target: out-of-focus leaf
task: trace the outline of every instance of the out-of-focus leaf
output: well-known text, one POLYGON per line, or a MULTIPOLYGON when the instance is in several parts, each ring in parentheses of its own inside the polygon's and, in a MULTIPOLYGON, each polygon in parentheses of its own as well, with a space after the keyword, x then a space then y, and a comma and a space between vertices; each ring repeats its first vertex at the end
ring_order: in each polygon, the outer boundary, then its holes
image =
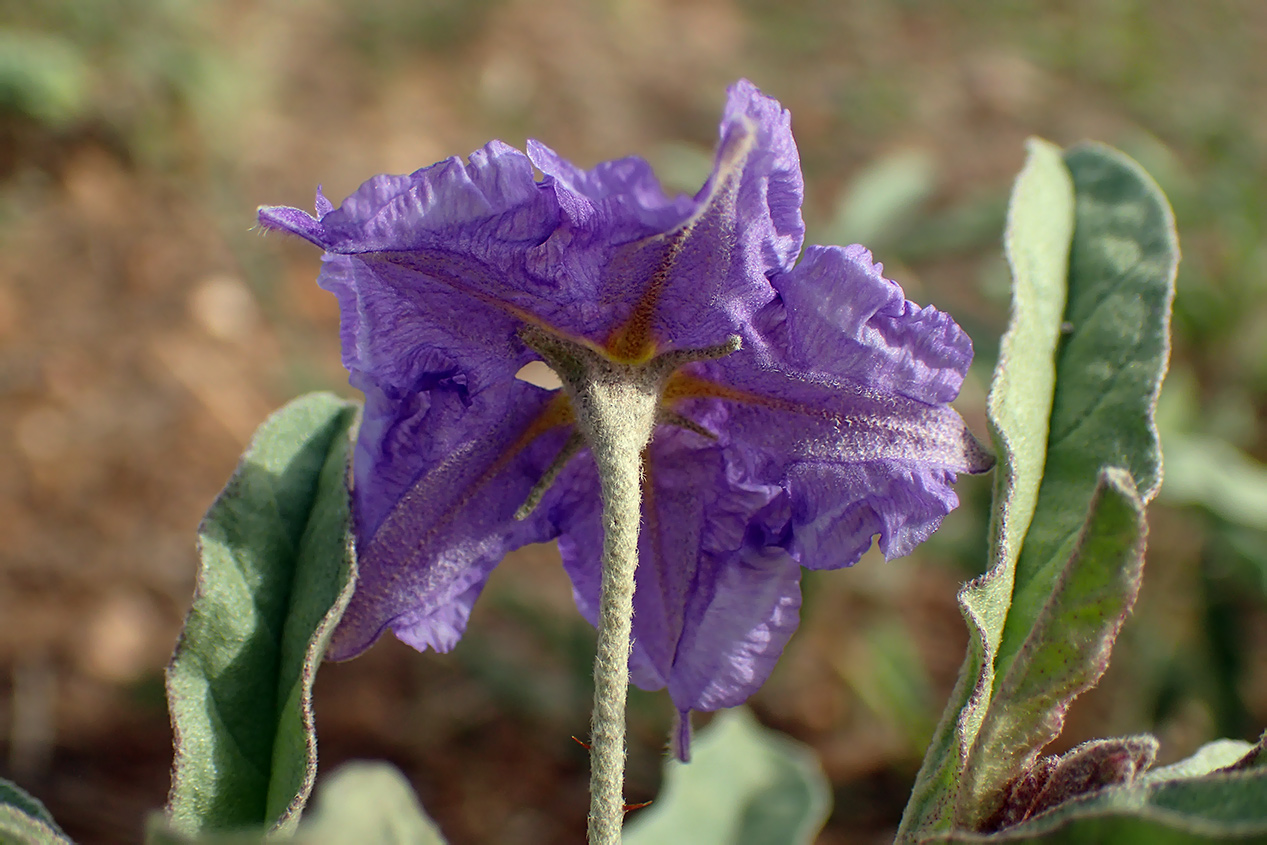
POLYGON ((908 149, 890 154, 871 164, 857 175, 841 196, 833 221, 823 242, 844 244, 861 243, 879 250, 893 242, 895 235, 933 191, 936 183, 936 167, 932 157, 926 150, 908 149))
POLYGON ((917 831, 949 827, 963 766, 989 704, 993 688, 993 664, 1011 596, 1015 563, 1036 505, 1044 467, 1049 419, 1055 387, 1055 360, 1064 310, 1069 248, 1073 233, 1073 185, 1058 148, 1035 138, 1029 142, 1027 162, 1014 186, 1004 244, 1014 279, 1012 313, 1002 344, 988 402, 990 428, 998 459, 990 540, 989 572, 960 592, 959 601, 970 631, 969 648, 961 674, 924 761, 899 830, 899 841, 917 831))
POLYGON ((69 845, 71 841, 60 828, 41 802, 10 781, 0 778, 0 842, 21 845, 69 845))
POLYGON ((1106 670, 1115 638, 1137 595, 1142 576, 1147 530, 1144 508, 1129 474, 1120 469, 1104 469, 1090 511, 1072 556, 1037 617, 1020 652, 997 687, 965 768, 958 819, 972 827, 995 814, 1004 801, 1003 788, 1033 764, 1040 750, 1059 735, 1069 700, 1095 685, 1106 670))
POLYGON ((80 116, 86 105, 89 73, 87 64, 72 42, 52 35, 32 31, 0 30, 0 106, 18 110, 44 123, 59 125, 80 116))
POLYGON ((929 675, 908 628, 893 620, 873 626, 867 630, 856 648, 842 652, 834 661, 837 671, 853 692, 872 712, 875 718, 890 726, 907 740, 915 754, 925 748, 934 729, 935 708, 929 675))
POLYGON ((227 833, 213 832, 183 834, 173 830, 167 819, 157 815, 151 819, 146 840, 147 845, 264 845, 268 843, 293 843, 303 845, 445 845, 445 840, 421 807, 409 783, 397 769, 388 763, 359 761, 346 764, 324 778, 318 787, 313 803, 294 833, 279 833, 264 826, 227 833))
POLYGON ((652 806, 631 817, 624 834, 624 845, 798 845, 812 842, 826 819, 830 806, 829 785, 816 758, 807 748, 758 724, 745 708, 722 711, 692 744, 692 761, 685 765, 671 760, 667 765, 664 789, 652 806))
POLYGON ((901 238, 892 248, 901 260, 909 262, 983 249, 995 243, 1000 229, 1010 214, 1010 206, 1005 198, 992 194, 983 194, 966 200, 936 215, 915 221, 906 227, 901 238))
POLYGON ((323 780, 318 788, 312 808, 306 815, 295 836, 295 842, 307 845, 343 845, 350 842, 359 845, 444 845, 445 841, 435 824, 427 817, 409 783, 397 769, 389 764, 373 762, 352 762, 344 765, 323 780))
POLYGON ((1176 505, 1200 505, 1229 522, 1256 529, 1267 530, 1267 467, 1222 440, 1201 435, 1176 433, 1165 436, 1166 473, 1161 495, 1163 500, 1176 505))
POLYGON ((349 516, 347 478, 356 406, 329 394, 312 394, 293 401, 265 422, 200 528, 201 560, 194 601, 168 672, 168 696, 177 749, 168 812, 174 831, 185 834, 263 824, 283 831, 294 827, 315 778, 316 744, 310 699, 315 673, 331 632, 349 600, 356 575, 349 516))

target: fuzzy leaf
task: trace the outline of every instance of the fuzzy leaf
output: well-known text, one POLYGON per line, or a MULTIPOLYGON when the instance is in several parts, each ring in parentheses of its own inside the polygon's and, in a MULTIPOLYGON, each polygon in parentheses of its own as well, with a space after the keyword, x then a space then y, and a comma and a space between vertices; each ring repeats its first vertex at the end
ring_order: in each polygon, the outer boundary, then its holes
POLYGON ((1040 758, 1001 790, 1002 800, 995 811, 977 827, 984 832, 994 831, 1015 825, 1061 804, 1106 787, 1133 783, 1154 761, 1159 745, 1155 737, 1146 734, 1132 737, 1093 740, 1082 744, 1063 755, 1040 758))
MULTIPOLYGON (((1226 766, 1222 771, 1240 771, 1256 769, 1267 770, 1267 732, 1264 732, 1256 744, 1245 750, 1244 754, 1234 762, 1226 766)), ((1234 742, 1231 740, 1223 740, 1220 742, 1234 742)))
POLYGON ((989 425, 997 456, 988 572, 960 592, 959 601, 970 631, 969 648, 961 674, 923 764, 899 831, 899 841, 916 830, 949 826, 962 767, 989 703, 993 687, 993 662, 1011 596, 1015 563, 1036 505, 1045 461, 1048 426, 1055 386, 1055 360, 1064 309, 1069 249, 1073 231, 1073 185, 1058 148, 1044 141, 1030 139, 1026 164, 1015 183, 1009 208, 1005 247, 1013 278, 1012 314, 1002 344, 988 402, 989 425))
POLYGON ((41 802, 10 781, 0 778, 0 842, 22 845, 70 845, 71 841, 59 827, 41 802))
POLYGON ((981 727, 964 775, 966 784, 960 794, 959 821, 973 828, 999 810, 1004 786, 1026 772, 1036 760, 1039 750, 1060 734, 1068 704, 1077 695, 1094 686, 1106 670, 1115 638, 1137 595, 1142 576, 1147 530, 1144 506, 1128 473, 1118 469, 1104 469, 1089 514, 1071 557, 1037 618, 1021 651, 1000 682, 981 727))
POLYGON ((1191 756, 1175 763, 1148 771, 1142 778, 1142 782, 1151 784, 1163 781, 1198 777, 1223 769, 1235 766, 1254 750, 1255 746, 1242 740, 1219 739, 1202 746, 1191 756))
POLYGON ((1169 356, 1170 316, 1179 251, 1170 207, 1152 179, 1128 157, 1101 145, 1083 145, 1067 151, 1064 158, 1074 181, 1076 223, 1070 258, 1068 295, 1065 313, 1066 334, 1057 357, 1057 383, 1052 408, 1046 466, 1036 508, 1017 563, 1012 600, 995 664, 996 689, 1025 642, 1073 550, 1104 466, 1120 467, 1129 472, 1145 505, 1154 497, 1161 480, 1161 450, 1153 415, 1169 356))
POLYGON ((760 725, 745 708, 721 712, 692 745, 692 760, 688 765, 672 760, 667 763, 663 791, 650 808, 631 817, 623 837, 624 845, 799 845, 812 842, 825 821, 830 807, 829 785, 816 758, 806 747, 760 725))
POLYGON ((1145 783, 1143 779, 1130 786, 1112 787, 1065 804, 1026 823, 994 834, 945 833, 922 841, 930 843, 1064 843, 1079 845, 1090 843, 1112 843, 1116 845, 1195 845, 1214 842, 1267 843, 1267 771, 1259 769, 1246 772, 1214 773, 1200 777, 1145 783))
POLYGON ((320 392, 296 399, 264 422, 230 481, 208 513, 199 531, 201 561, 193 604, 166 679, 176 747, 168 814, 174 831, 184 834, 262 824, 282 831, 293 828, 315 778, 316 752, 310 696, 315 673, 331 632, 347 604, 355 578, 347 483, 356 405, 320 392))
MULTIPOLYGON (((917 832, 946 830, 954 823, 950 803, 977 818, 980 791, 958 796, 963 769, 996 693, 1027 640, 1072 555, 1104 466, 1123 467, 1136 481, 1141 502, 1150 501, 1160 482, 1160 453, 1153 415, 1169 352, 1169 322, 1178 252, 1170 208, 1152 180, 1128 158, 1104 146, 1086 145, 1066 152, 1062 160, 1073 183, 1074 215, 1061 334, 1055 353, 1055 390, 1028 396, 1012 374, 1015 367, 1050 361, 1053 349, 1036 344, 1014 348, 1021 337, 1024 311, 1015 305, 989 401, 991 424, 1000 453, 989 571, 960 594, 971 637, 966 661, 903 818, 898 841, 912 841, 917 832), (1051 401, 1047 426, 1034 426, 1039 407, 1027 402, 1051 401), (1007 413, 1009 406, 1027 411, 1017 419, 1007 413), (1032 485, 1041 480, 1035 501, 1032 485)), ((1012 242, 1028 230, 1017 223, 1028 218, 1038 234, 1061 223, 1061 211, 1044 212, 1040 202, 1029 218, 1020 215, 1029 175, 1052 169, 1052 147, 1036 143, 1015 189, 1009 216, 1008 246, 1017 303, 1027 296, 1046 296, 1050 319, 1052 288, 1035 288, 1012 242)), ((1048 717, 1063 718, 1055 711, 1030 716, 1038 721, 1015 725, 1025 734, 1048 717)), ((1021 736, 997 736, 1013 753, 1026 741, 1021 736)), ((1069 697, 1057 694, 1049 699, 1063 711, 1069 697)), ((994 750, 978 745, 978 760, 989 760, 994 750)), ((1029 734, 1033 741, 1050 730, 1029 734)), ((1101 639, 1088 644, 1101 650, 1101 639)))

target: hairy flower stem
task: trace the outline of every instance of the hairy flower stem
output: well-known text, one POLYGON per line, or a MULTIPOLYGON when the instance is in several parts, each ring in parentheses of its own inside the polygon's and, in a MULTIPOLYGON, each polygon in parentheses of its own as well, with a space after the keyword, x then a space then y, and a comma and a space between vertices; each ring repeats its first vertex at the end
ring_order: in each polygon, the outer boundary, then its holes
POLYGON ((595 695, 591 723, 591 805, 588 820, 589 845, 619 845, 624 813, 625 720, 635 572, 637 565, 641 509, 641 454, 653 431, 658 392, 636 383, 603 380, 598 378, 578 391, 578 419, 585 432, 598 469, 602 494, 604 538, 598 636, 594 667, 595 695))
MULTIPOLYGON (((623 786, 626 752, 625 725, 633 607, 641 516, 642 455, 658 421, 681 425, 706 437, 711 434, 678 414, 660 407, 661 396, 671 374, 683 364, 724 357, 741 347, 737 335, 718 345, 692 350, 672 350, 645 361, 624 361, 527 325, 519 331, 522 340, 541 355, 559 376, 571 402, 578 430, 595 461, 600 481, 604 535, 597 647, 594 668, 595 697, 591 721, 591 805, 588 820, 589 845, 620 845, 624 811, 623 786)), ((541 491, 535 489, 519 513, 529 512, 540 500, 541 491)), ((561 454, 563 462, 575 451, 576 445, 571 439, 561 454)), ((548 471, 543 482, 548 485, 554 476, 548 471)))

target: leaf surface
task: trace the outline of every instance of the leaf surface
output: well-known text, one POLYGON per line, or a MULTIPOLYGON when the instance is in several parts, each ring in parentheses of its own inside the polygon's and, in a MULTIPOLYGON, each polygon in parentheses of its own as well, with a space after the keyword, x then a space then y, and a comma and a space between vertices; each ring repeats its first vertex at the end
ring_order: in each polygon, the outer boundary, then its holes
POLYGON ((1064 153, 1075 188, 1075 229, 1071 252, 1063 339, 1057 356, 1057 382, 1051 410, 1046 466, 1034 514, 1017 561, 1014 589, 996 662, 996 688, 1027 638, 1073 550, 1104 467, 1119 467, 1129 472, 1145 505, 1154 497, 1161 482, 1161 452, 1154 414, 1169 356, 1170 318, 1178 259, 1177 238, 1169 205, 1152 179, 1128 157, 1103 145, 1081 145, 1064 153))
POLYGON ((1016 181, 1009 207, 1004 249, 1013 275, 1012 309, 988 399, 988 420, 997 456, 988 573, 963 588, 958 600, 970 632, 969 648, 959 678, 919 774, 899 832, 899 842, 915 830, 949 827, 962 768, 988 706, 993 689, 993 664, 1012 592, 1014 567, 1037 502, 1046 456, 1048 425, 1055 388, 1055 363, 1065 302, 1069 252, 1074 223, 1073 184, 1058 148, 1045 141, 1030 139, 1026 164, 1016 181))
POLYGON ((329 637, 348 602, 355 578, 347 479, 357 407, 330 394, 316 393, 294 400, 263 423, 228 484, 209 511, 199 530, 200 563, 194 600, 166 678, 175 742, 175 758, 168 814, 174 831, 183 834, 261 824, 285 831, 294 827, 315 779, 316 745, 310 696, 315 673, 329 637))
POLYGON ((71 845, 71 840, 66 836, 40 801, 10 781, 0 778, 0 842, 37 845, 71 845))
POLYGON ((662 793, 649 808, 631 816, 623 836, 624 845, 809 845, 824 824, 830 807, 829 785, 815 756, 808 748, 760 725, 745 708, 722 711, 692 744, 692 761, 686 765, 671 759, 667 765, 662 793))

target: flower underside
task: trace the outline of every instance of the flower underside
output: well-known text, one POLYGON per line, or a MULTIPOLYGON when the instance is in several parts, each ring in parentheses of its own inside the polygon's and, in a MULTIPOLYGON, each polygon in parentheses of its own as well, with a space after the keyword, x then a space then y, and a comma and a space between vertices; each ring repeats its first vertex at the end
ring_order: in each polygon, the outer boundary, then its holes
POLYGON ((696 197, 666 198, 646 162, 631 157, 582 171, 534 141, 525 154, 494 141, 464 162, 455 158, 402 177, 376 176, 336 209, 319 194, 316 218, 294 209, 261 208, 262 224, 302 235, 327 253, 320 283, 340 298, 344 362, 367 399, 353 477, 361 581, 329 649, 336 660, 364 651, 387 627, 414 647, 447 650, 455 644, 493 566, 514 547, 556 538, 582 614, 595 621, 602 536, 595 454, 594 404, 622 392, 646 411, 627 443, 642 455, 643 485, 631 677, 642 688, 667 688, 680 712, 737 705, 762 684, 798 621, 800 569, 853 565, 876 537, 886 558, 907 554, 958 504, 951 484, 956 473, 985 471, 991 462, 951 407, 972 357, 971 341, 946 314, 911 304, 862 247, 802 247, 801 177, 787 112, 744 81, 730 91, 714 171, 696 197), (524 365, 541 359, 559 375, 564 388, 550 391, 515 378, 524 365))

